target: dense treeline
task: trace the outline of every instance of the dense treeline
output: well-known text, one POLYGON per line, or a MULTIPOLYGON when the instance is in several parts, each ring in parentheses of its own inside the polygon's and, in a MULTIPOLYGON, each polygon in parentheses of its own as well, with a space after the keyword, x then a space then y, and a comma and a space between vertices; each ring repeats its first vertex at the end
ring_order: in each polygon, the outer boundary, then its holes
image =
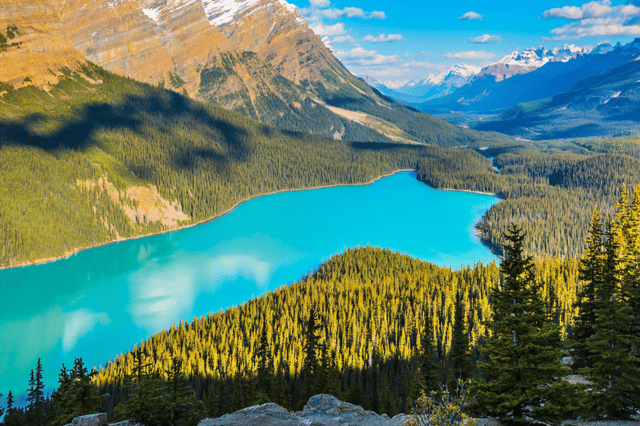
MULTIPOLYGON (((102 391, 110 395, 105 408, 112 410, 128 393, 123 387, 125 376, 132 374, 135 351, 142 351, 158 373, 168 370, 175 356, 182 360, 184 371, 199 398, 204 400, 210 415, 220 415, 257 402, 256 384, 259 361, 260 336, 264 330, 280 396, 275 402, 297 409, 304 400, 305 333, 311 309, 316 309, 321 324, 318 343, 326 348, 328 358, 335 361, 333 386, 329 380, 319 391, 337 394, 350 401, 391 415, 406 411, 419 389, 415 380, 426 335, 433 333, 433 346, 438 355, 438 381, 446 382, 450 372, 448 357, 454 335, 454 317, 456 294, 460 294, 460 304, 465 322, 463 331, 475 349, 486 336, 486 328, 483 322, 491 318, 489 294, 499 281, 499 271, 496 265, 464 267, 457 271, 443 268, 386 250, 363 248, 348 251, 332 259, 299 283, 286 287, 237 307, 173 327, 155 335, 126 354, 122 354, 100 371, 95 381, 102 391), (425 315, 432 319, 430 330, 424 327, 425 315)), ((574 261, 547 260, 538 264, 537 278, 544 289, 545 301, 566 334, 571 334, 577 290, 578 264, 574 261)))
POLYGON ((579 140, 571 142, 548 142, 490 148, 479 153, 468 150, 449 151, 440 149, 439 154, 421 158, 418 162, 417 170, 419 179, 437 188, 459 189, 495 193, 503 200, 486 212, 478 226, 484 242, 498 253, 502 254, 503 236, 511 222, 519 222, 528 235, 525 245, 526 252, 539 256, 579 256, 582 252, 590 215, 594 205, 598 205, 602 214, 610 217, 622 183, 634 187, 640 183, 640 159, 619 152, 633 153, 637 155, 640 151, 630 147, 640 145, 622 137, 604 141, 590 140, 579 140), (495 171, 484 156, 494 157, 493 164, 500 172, 495 171))
MULTIPOLYGON (((239 114, 190 100, 175 93, 148 86, 90 67, 83 70, 89 79, 103 83, 95 84, 77 74, 71 74, 47 94, 32 87, 17 90, 7 87, 0 106, 0 154, 0 266, 9 266, 72 252, 77 249, 107 242, 117 238, 162 231, 163 225, 153 222, 132 222, 104 191, 81 187, 76 181, 107 179, 120 191, 132 186, 156 185, 161 195, 168 200, 176 200, 192 222, 206 220, 225 211, 241 200, 272 191, 335 184, 362 183, 394 170, 413 168, 424 148, 389 144, 352 143, 329 140, 310 135, 287 133, 262 125, 239 114)), ((120 200, 124 205, 131 200, 120 200)))
POLYGON ((472 408, 476 414, 498 416, 507 424, 520 424, 527 418, 553 423, 587 413, 601 418, 628 418, 640 408, 640 337, 640 297, 638 271, 640 239, 640 192, 630 202, 623 186, 614 219, 604 230, 595 212, 592 218, 586 254, 580 261, 550 259, 535 262, 524 254, 524 236, 518 227, 512 225, 506 235, 506 255, 499 268, 495 264, 464 267, 457 271, 440 267, 387 250, 372 248, 353 249, 334 257, 305 279, 234 308, 172 327, 147 339, 97 372, 88 373, 77 359, 71 374, 62 366, 58 388, 51 398, 44 397, 40 362, 29 379, 28 408, 14 408, 12 392, 8 394, 6 426, 60 424, 71 416, 92 412, 99 402, 112 418, 132 418, 144 424, 182 424, 192 426, 205 415, 216 416, 270 400, 291 409, 299 409, 312 394, 327 393, 388 415, 410 411, 416 399, 420 407, 429 409, 433 397, 419 397, 422 389, 435 390, 445 382, 451 389, 466 380, 478 397, 472 408), (563 381, 570 369, 561 362, 568 345, 573 346, 574 367, 592 382, 590 389, 563 381))

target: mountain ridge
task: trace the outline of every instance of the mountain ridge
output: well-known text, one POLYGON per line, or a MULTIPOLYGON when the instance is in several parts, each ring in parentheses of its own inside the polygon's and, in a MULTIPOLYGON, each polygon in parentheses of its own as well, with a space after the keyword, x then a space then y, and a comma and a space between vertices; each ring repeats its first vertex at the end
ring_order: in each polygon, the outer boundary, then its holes
POLYGON ((624 64, 640 55, 640 38, 626 45, 617 44, 610 52, 605 49, 597 49, 596 53, 579 55, 575 58, 566 62, 558 61, 551 61, 528 73, 515 75, 510 78, 497 81, 491 76, 487 75, 481 76, 447 96, 422 103, 420 109, 427 112, 444 112, 457 111, 481 114, 493 114, 501 112, 518 103, 540 100, 568 90, 578 81, 590 76, 624 64))

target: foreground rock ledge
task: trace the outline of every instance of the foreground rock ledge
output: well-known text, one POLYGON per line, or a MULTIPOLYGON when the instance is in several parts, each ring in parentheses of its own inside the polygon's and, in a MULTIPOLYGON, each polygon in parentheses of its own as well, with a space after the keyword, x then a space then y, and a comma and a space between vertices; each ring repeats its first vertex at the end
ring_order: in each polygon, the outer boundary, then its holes
MULTIPOLYGON (((198 426, 404 426, 409 417, 404 414, 400 414, 392 418, 362 409, 362 407, 341 401, 333 396, 320 394, 310 398, 302 411, 293 413, 274 403, 269 403, 244 409, 218 418, 202 420, 198 426)), ((75 418, 71 424, 64 426, 107 426, 107 416, 104 412, 75 418)), ((564 426, 574 425, 583 426, 640 426, 640 421, 573 421, 563 421, 564 426)), ((498 420, 486 419, 478 419, 478 426, 502 426, 498 420)), ((112 424, 108 426, 138 426, 129 420, 112 424)))
POLYGON ((302 411, 293 413, 274 403, 269 403, 244 409, 215 419, 206 419, 200 422, 199 426, 343 426, 404 426, 407 416, 403 414, 398 415, 391 419, 386 415, 379 415, 372 411, 366 411, 362 407, 341 401, 333 396, 321 394, 311 397, 302 411))

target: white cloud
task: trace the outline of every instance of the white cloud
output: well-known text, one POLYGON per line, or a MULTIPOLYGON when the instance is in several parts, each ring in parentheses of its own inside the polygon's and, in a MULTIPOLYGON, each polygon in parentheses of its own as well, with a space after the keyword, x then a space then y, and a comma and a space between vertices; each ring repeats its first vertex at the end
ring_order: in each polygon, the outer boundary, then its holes
POLYGON ((316 24, 310 28, 318 35, 322 37, 323 36, 333 36, 342 35, 346 33, 343 23, 336 23, 338 24, 328 26, 321 24, 316 24))
POLYGON ((356 41, 351 35, 348 35, 344 36, 337 36, 333 38, 332 42, 335 43, 353 43, 356 41))
POLYGON ((347 7, 343 9, 337 9, 333 8, 321 10, 321 14, 325 17, 331 19, 335 19, 343 17, 364 17, 365 13, 362 9, 354 7, 347 7))
POLYGON ((318 8, 325 8, 330 6, 330 0, 310 0, 310 3, 311 7, 318 8))
POLYGON ((367 50, 359 46, 347 51, 336 51, 336 56, 343 61, 362 66, 384 65, 397 63, 399 59, 398 55, 385 56, 373 50, 367 50))
POLYGON ((386 19, 386 15, 384 11, 373 11, 369 13, 368 18, 371 19, 382 19, 382 20, 386 19))
POLYGON ((408 68, 432 68, 437 67, 440 65, 429 62, 410 61, 412 62, 407 62, 403 64, 403 67, 408 68))
POLYGON ((471 43, 481 43, 479 44, 495 43, 501 41, 501 36, 491 35, 486 34, 484 35, 472 38, 468 41, 471 43))
POLYGON ((480 14, 472 11, 469 11, 458 18, 458 20, 466 20, 464 21, 471 20, 482 20, 484 16, 480 14))
POLYGON ((488 52, 484 51, 462 51, 464 52, 448 53, 442 56, 448 58, 463 59, 470 60, 485 60, 494 58, 496 56, 495 53, 488 52))
POLYGON ((403 39, 402 35, 398 34, 392 34, 386 35, 383 33, 376 37, 375 37, 371 35, 368 35, 363 38, 364 41, 368 41, 374 43, 384 43, 403 40, 403 39))
POLYGON ((550 32, 555 36, 551 40, 559 40, 576 39, 586 37, 603 37, 625 35, 630 36, 640 34, 640 26, 635 22, 640 15, 640 7, 631 4, 612 6, 610 0, 602 0, 586 3, 581 6, 567 6, 546 10, 538 18, 560 18, 575 21, 554 29, 550 32))

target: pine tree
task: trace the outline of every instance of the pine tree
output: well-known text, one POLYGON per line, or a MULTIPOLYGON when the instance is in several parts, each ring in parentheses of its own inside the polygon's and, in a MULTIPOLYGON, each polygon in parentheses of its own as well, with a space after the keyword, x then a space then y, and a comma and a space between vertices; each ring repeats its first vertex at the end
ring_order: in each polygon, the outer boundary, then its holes
POLYGON ((303 352, 304 350, 304 360, 301 375, 303 379, 303 399, 302 403, 306 402, 312 394, 315 381, 315 376, 318 371, 320 366, 317 353, 320 348, 319 337, 318 333, 321 327, 315 308, 313 306, 310 311, 309 318, 307 322, 305 330, 303 352))
POLYGON ((71 398, 72 418, 89 414, 94 413, 97 409, 101 398, 97 394, 97 389, 90 379, 96 375, 95 371, 89 373, 81 358, 75 358, 74 362, 74 366, 71 372, 71 383, 70 388, 71 398))
POLYGON ((626 241, 625 264, 622 285, 622 296, 625 303, 631 307, 634 320, 635 335, 640 338, 640 184, 635 190, 633 196, 632 201, 627 211, 624 233, 626 241))
POLYGON ((4 426, 21 426, 25 424, 25 416, 23 410, 19 408, 13 407, 14 401, 13 392, 9 391, 7 398, 6 414, 4 418, 4 426))
POLYGON ((121 418, 130 419, 137 423, 147 426, 155 426, 161 423, 161 418, 163 403, 162 397, 163 391, 163 383, 159 378, 150 372, 151 363, 146 361, 143 353, 141 349, 137 349, 133 354, 134 362, 133 370, 131 375, 127 375, 128 385, 133 391, 130 395, 126 403, 122 403, 116 407, 116 415, 121 418))
POLYGON ((586 376, 592 384, 592 390, 590 400, 593 412, 599 416, 607 418, 630 418, 640 407, 640 359, 638 355, 639 342, 635 332, 632 308, 622 299, 622 273, 619 239, 615 233, 621 228, 609 225, 605 247, 605 261, 603 269, 603 278, 595 288, 596 300, 596 319, 593 335, 586 340, 592 366, 583 370, 586 376))
POLYGON ((45 402, 44 395, 44 384, 42 380, 43 374, 41 359, 38 358, 35 375, 33 369, 31 371, 27 396, 28 405, 27 416, 29 424, 33 426, 44 426, 45 418, 44 406, 45 402))
POLYGON ((56 416, 53 422, 53 425, 64 425, 70 423, 73 418, 73 411, 72 404, 70 400, 70 389, 72 381, 69 371, 63 364, 59 374, 58 384, 58 388, 53 392, 52 397, 55 406, 56 416))
POLYGON ((268 402, 272 400, 273 365, 273 360, 270 352, 266 326, 266 321, 264 325, 263 325, 256 356, 258 360, 257 385, 258 403, 260 404, 268 402))
POLYGON ((178 358, 174 356, 171 368, 165 371, 167 375, 169 388, 167 394, 164 399, 162 419, 162 425, 171 426, 195 426, 204 418, 206 414, 202 401, 197 401, 193 390, 185 386, 186 379, 182 372, 182 361, 178 358))
POLYGON ((598 213, 597 206, 593 212, 589 231, 589 235, 586 241, 587 247, 580 264, 580 273, 579 277, 583 284, 582 289, 578 297, 578 307, 579 311, 573 331, 573 345, 574 365, 579 368, 589 367, 592 365, 586 344, 587 338, 593 335, 596 320, 595 317, 596 308, 595 303, 595 288, 599 286, 602 280, 603 254, 603 232, 598 213))
POLYGON ((454 319, 452 335, 452 343, 450 351, 450 367, 448 388, 454 390, 459 380, 466 381, 473 376, 473 366, 470 358, 469 349, 469 335, 467 331, 467 327, 462 297, 459 291, 456 294, 454 314, 454 319))
POLYGON ((487 361, 479 364, 486 372, 486 379, 476 381, 478 410, 501 417, 506 424, 526 423, 525 417, 535 420, 547 421, 563 418, 567 411, 575 408, 571 393, 572 386, 562 380, 568 369, 561 363, 560 334, 557 326, 553 324, 545 313, 545 306, 534 278, 532 257, 525 257, 523 253, 524 236, 520 228, 512 223, 505 237, 507 242, 504 247, 505 257, 499 266, 504 278, 501 287, 494 290, 491 301, 495 320, 485 324, 493 333, 483 351, 487 361))
POLYGON ((439 389, 439 370, 438 366, 439 362, 434 342, 432 317, 429 313, 429 308, 425 305, 423 310, 424 314, 424 327, 422 335, 421 346, 422 351, 420 355, 421 383, 423 389, 428 393, 439 389))

